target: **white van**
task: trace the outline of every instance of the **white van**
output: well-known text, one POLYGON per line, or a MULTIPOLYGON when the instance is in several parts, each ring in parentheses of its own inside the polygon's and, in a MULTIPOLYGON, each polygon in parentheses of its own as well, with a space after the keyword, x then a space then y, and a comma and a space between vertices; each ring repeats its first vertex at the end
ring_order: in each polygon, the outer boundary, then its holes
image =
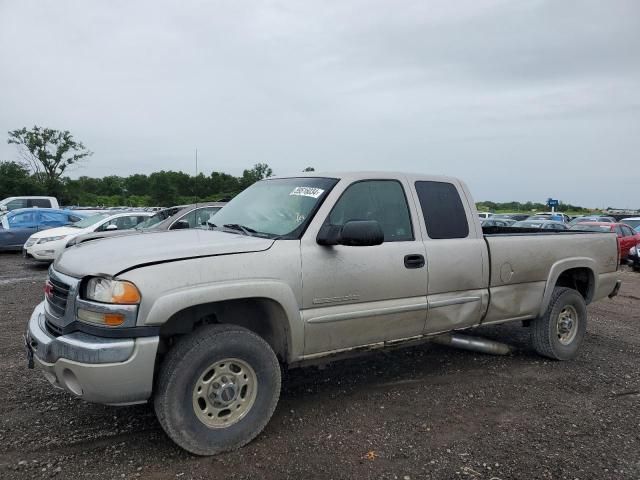
POLYGON ((58 209, 59 205, 57 200, 55 197, 41 196, 20 196, 18 197, 9 197, 0 201, 0 211, 9 211, 21 208, 29 208, 33 207, 44 208, 54 208, 58 209))

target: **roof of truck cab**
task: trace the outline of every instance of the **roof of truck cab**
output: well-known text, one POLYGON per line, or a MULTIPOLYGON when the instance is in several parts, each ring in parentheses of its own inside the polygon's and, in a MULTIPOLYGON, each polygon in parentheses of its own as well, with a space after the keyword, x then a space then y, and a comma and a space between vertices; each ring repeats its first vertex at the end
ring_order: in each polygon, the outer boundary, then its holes
POLYGON ((455 183, 461 181, 457 178, 448 176, 434 175, 419 173, 415 173, 391 171, 325 171, 321 172, 301 172, 297 174, 287 175, 281 175, 267 178, 270 179, 298 178, 310 177, 332 178, 352 181, 366 179, 386 179, 405 178, 411 180, 424 180, 439 181, 451 183, 455 183))

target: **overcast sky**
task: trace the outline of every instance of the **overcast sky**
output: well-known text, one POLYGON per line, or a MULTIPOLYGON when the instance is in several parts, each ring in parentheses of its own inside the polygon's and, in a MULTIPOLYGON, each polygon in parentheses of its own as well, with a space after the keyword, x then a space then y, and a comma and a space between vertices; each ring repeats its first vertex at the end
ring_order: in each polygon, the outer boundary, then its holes
MULTIPOLYGON (((640 208, 640 1, 393 0, 256 2, 246 1, 54 1, 0 0, 0 133, 34 124, 69 130, 95 154, 71 176, 146 173, 165 168, 193 173, 194 148, 198 147, 201 170, 236 174, 258 162, 267 162, 277 174, 292 174, 312 165, 318 170, 399 170, 460 176, 468 183, 477 200, 545 200, 548 196, 593 207, 619 206, 640 208)), ((0 141, 0 160, 18 159, 15 148, 0 141)))

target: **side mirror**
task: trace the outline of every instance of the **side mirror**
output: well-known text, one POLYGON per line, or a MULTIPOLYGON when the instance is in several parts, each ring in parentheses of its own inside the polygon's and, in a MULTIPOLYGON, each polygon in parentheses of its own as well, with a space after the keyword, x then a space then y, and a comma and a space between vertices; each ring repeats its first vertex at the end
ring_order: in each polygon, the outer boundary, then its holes
POLYGON ((317 237, 317 243, 326 246, 338 245, 353 246, 373 246, 382 244, 384 241, 384 233, 379 223, 374 220, 354 220, 346 222, 343 226, 330 225, 326 225, 321 228, 317 237))
POLYGON ((178 220, 171 228, 171 230, 184 229, 189 229, 190 227, 188 221, 184 220, 178 220))
POLYGON ((117 225, 113 224, 109 224, 105 229, 105 231, 113 231, 118 230, 118 229, 117 225))

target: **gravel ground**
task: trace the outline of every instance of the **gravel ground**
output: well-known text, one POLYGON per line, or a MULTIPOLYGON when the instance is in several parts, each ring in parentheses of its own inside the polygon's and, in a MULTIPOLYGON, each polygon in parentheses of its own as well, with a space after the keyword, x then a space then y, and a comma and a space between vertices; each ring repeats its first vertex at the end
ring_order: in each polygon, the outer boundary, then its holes
POLYGON ((34 306, 41 300, 46 268, 25 264, 19 255, 0 253, 0 479, 65 478, 161 478, 283 478, 494 479, 640 479, 640 274, 623 270, 620 297, 589 306, 589 327, 581 355, 574 361, 561 363, 544 360, 528 349, 528 330, 517 325, 481 329, 478 333, 516 345, 517 352, 507 357, 482 355, 435 346, 421 346, 333 364, 322 370, 310 368, 290 372, 285 382, 279 406, 264 432, 252 443, 239 451, 210 458, 193 457, 177 448, 163 433, 149 406, 109 407, 85 403, 51 387, 38 371, 27 370, 21 342, 25 324, 34 306))

